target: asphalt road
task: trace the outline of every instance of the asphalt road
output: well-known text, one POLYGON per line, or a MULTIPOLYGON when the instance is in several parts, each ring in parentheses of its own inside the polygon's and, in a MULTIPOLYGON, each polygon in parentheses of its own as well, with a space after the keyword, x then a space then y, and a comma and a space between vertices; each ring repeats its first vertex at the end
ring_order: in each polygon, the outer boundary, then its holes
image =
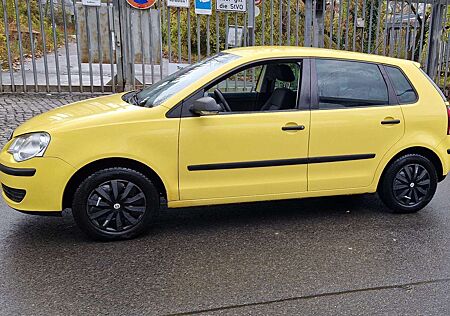
POLYGON ((450 315, 450 179, 440 184, 437 195, 429 206, 417 215, 390 215, 375 195, 354 196, 170 210, 165 211, 147 236, 125 242, 103 243, 88 241, 76 227, 69 211, 61 218, 46 218, 20 214, 0 202, 0 315, 34 315, 74 314, 155 315, 202 313, 213 315, 344 315, 369 314, 450 315))

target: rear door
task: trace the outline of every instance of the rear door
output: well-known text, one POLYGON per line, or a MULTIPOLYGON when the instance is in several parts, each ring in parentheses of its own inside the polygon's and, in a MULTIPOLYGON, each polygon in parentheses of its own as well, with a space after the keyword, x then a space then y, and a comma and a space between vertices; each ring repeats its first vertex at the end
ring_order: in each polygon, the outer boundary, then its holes
POLYGON ((394 92, 390 85, 383 67, 373 63, 346 60, 326 59, 316 59, 312 64, 312 100, 308 179, 308 190, 313 191, 369 187, 373 179, 376 169, 383 156, 394 144, 400 140, 404 132, 404 120, 394 92))

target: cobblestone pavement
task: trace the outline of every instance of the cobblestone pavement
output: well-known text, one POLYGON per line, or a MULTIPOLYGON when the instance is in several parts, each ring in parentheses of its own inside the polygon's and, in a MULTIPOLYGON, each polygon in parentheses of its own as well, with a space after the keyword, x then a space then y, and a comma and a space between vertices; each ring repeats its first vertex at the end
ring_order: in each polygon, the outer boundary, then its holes
POLYGON ((0 147, 5 144, 10 133, 12 131, 18 126, 27 120, 39 114, 60 106, 70 103, 98 96, 99 95, 85 94, 60 94, 56 95, 46 94, 14 94, 7 93, 3 94, 0 94, 0 147))

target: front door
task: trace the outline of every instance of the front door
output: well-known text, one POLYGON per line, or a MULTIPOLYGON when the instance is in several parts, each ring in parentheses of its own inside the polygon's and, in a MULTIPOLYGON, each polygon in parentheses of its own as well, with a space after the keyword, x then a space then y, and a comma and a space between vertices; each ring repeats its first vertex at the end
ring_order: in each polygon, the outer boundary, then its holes
MULTIPOLYGON (((275 65, 260 64, 236 70, 231 76, 206 88, 201 92, 214 96, 214 90, 220 88, 223 97, 227 100, 227 94, 233 93, 228 108, 218 115, 182 117, 180 125, 179 166, 180 200, 191 200, 249 196, 303 192, 307 190, 307 161, 310 112, 306 110, 299 110, 298 101, 301 92, 299 88, 302 66, 301 62, 279 62, 275 65), (241 93, 241 101, 237 101, 241 93)), ((183 106, 192 106, 187 101, 183 106)), ((219 96, 216 101, 221 102, 219 96)))
POLYGON ((375 172, 383 156, 394 144, 400 140, 404 132, 404 121, 401 109, 392 95, 392 91, 388 88, 386 75, 383 76, 383 69, 377 64, 352 61, 325 59, 318 59, 313 63, 312 72, 316 74, 317 80, 313 83, 311 119, 309 180, 309 191, 316 191, 367 187, 373 182, 375 172))

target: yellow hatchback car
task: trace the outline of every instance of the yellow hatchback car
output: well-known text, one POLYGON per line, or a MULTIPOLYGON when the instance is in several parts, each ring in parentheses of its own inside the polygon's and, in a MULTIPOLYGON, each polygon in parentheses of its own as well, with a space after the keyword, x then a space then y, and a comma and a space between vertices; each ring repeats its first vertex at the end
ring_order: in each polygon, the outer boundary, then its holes
POLYGON ((416 212, 428 204, 435 192, 437 184, 449 171, 450 136, 448 104, 440 91, 415 62, 372 55, 321 49, 290 47, 253 47, 228 50, 189 66, 143 90, 101 97, 64 106, 34 118, 17 128, 0 154, 0 180, 6 202, 14 209, 36 214, 52 214, 70 207, 79 227, 91 237, 106 240, 129 238, 146 231, 158 211, 163 200, 169 208, 377 192, 388 207, 398 213, 416 212))

